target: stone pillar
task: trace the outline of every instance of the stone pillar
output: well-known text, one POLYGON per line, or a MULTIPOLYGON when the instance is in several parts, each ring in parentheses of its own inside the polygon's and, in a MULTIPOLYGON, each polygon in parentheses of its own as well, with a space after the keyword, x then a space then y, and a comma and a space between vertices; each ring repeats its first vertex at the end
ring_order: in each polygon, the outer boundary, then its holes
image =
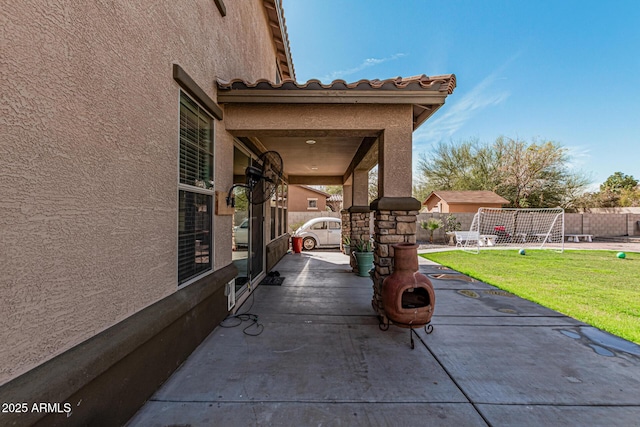
MULTIPOLYGON (((353 253, 355 243, 359 241, 368 240, 370 239, 370 210, 368 206, 352 206, 348 211, 349 214, 351 249, 353 253)), ((350 264, 354 272, 358 272, 357 262, 353 256, 350 259, 350 264)))
POLYGON ((382 198, 371 204, 375 208, 374 235, 375 247, 374 258, 373 295, 372 306, 381 317, 385 316, 382 304, 382 286, 384 279, 393 272, 393 258, 394 254, 392 245, 398 243, 416 243, 417 219, 419 212, 420 202, 412 198, 382 198))
MULTIPOLYGON (((409 119, 402 123, 386 128, 379 139, 378 150, 378 190, 379 198, 370 204, 371 210, 375 211, 374 234, 375 247, 374 260, 375 273, 373 279, 373 307, 380 316, 386 317, 383 309, 381 292, 384 279, 393 272, 393 249, 391 245, 398 243, 416 243, 417 217, 422 203, 412 197, 412 139, 413 125, 409 119)), ((409 117, 410 111, 406 111, 409 117)))

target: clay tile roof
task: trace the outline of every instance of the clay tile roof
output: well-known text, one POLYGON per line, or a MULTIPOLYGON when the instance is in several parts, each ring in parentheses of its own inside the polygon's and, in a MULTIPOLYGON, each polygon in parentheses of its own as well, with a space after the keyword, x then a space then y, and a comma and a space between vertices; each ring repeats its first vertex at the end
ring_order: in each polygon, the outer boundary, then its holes
POLYGON ((442 200, 450 204, 452 203, 461 204, 480 204, 484 203, 497 204, 507 204, 510 202, 492 191, 484 190, 478 191, 433 191, 425 201, 423 204, 427 204, 427 201, 433 197, 437 197, 442 200))
POLYGON ((291 79, 285 80, 279 83, 275 83, 265 79, 261 79, 255 82, 248 82, 241 79, 224 80, 220 79, 217 80, 218 88, 222 90, 245 90, 249 89, 264 90, 373 90, 399 90, 416 91, 425 90, 443 92, 447 94, 451 94, 456 86, 456 79, 454 74, 434 76, 431 77, 424 75, 408 77, 399 77, 382 80, 375 79, 369 80, 364 79, 351 83, 338 79, 326 84, 323 83, 319 80, 313 79, 309 80, 305 83, 298 83, 291 79))
POLYGON ((327 202, 340 201, 340 203, 343 199, 341 194, 333 194, 335 195, 331 195, 328 199, 327 197, 327 202))

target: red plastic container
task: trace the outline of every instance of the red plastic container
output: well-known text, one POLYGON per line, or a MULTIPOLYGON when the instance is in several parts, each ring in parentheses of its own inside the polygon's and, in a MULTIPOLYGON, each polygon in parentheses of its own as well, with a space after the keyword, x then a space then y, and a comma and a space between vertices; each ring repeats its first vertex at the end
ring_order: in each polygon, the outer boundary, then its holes
POLYGON ((292 244, 294 253, 301 253, 302 251, 302 247, 303 241, 302 237, 293 236, 292 239, 292 244))

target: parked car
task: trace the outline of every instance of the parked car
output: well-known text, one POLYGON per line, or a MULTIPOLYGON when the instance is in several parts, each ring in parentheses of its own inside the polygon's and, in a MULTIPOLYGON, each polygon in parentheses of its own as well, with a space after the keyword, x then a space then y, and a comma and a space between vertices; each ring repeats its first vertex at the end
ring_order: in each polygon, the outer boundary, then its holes
POLYGON ((340 247, 342 228, 341 219, 332 217, 320 217, 309 220, 294 232, 293 236, 303 238, 303 250, 312 250, 317 247, 340 247))
POLYGON ((249 222, 248 218, 242 221, 240 225, 234 227, 235 242, 236 246, 248 247, 248 238, 249 222))

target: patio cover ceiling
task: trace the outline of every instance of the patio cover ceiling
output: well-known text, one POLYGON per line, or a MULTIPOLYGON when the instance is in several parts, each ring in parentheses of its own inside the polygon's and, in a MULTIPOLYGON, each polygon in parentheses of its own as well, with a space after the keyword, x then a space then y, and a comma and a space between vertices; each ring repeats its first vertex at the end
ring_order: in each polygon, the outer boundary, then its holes
MULTIPOLYGON (((293 106, 298 119, 309 113, 309 123, 317 119, 318 109, 305 109, 318 104, 333 105, 338 109, 348 105, 411 105, 412 129, 416 129, 443 105, 447 96, 452 93, 456 85, 455 74, 428 77, 424 75, 382 80, 361 80, 352 84, 338 79, 326 85, 315 79, 302 84, 289 79, 277 84, 263 79, 252 83, 237 79, 227 81, 219 79, 217 97, 218 103, 249 108, 258 104, 263 104, 265 114, 282 105, 293 106)), ((340 185, 346 182, 354 169, 369 169, 377 164, 377 139, 380 134, 380 129, 326 128, 303 129, 283 125, 280 129, 248 132, 229 130, 235 136, 261 150, 276 150, 282 156, 286 174, 291 184, 327 184, 340 185), (308 140, 317 141, 312 145, 304 144, 308 140)))

